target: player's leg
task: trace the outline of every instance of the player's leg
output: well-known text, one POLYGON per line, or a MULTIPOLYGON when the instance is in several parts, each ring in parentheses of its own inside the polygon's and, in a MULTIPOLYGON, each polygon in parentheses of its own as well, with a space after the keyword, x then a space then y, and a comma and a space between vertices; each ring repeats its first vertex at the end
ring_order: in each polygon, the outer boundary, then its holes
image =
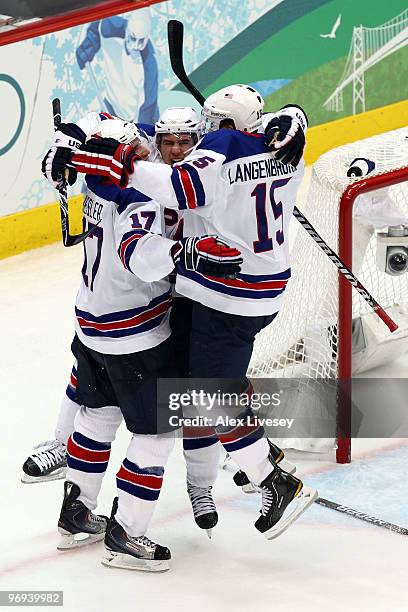
MULTIPOLYGON (((210 537, 212 528, 218 523, 218 516, 212 493, 212 488, 217 478, 221 446, 215 433, 212 429, 205 431, 201 428, 193 428, 189 427, 183 429, 183 448, 187 471, 187 490, 192 507, 194 518, 199 527, 206 530, 210 537)), ((187 298, 181 297, 174 297, 170 320, 172 332, 171 340, 174 348, 176 376, 182 379, 188 378, 190 373, 189 360, 191 323, 193 302, 187 298)))
MULTIPOLYGON (((242 471, 246 473, 250 481, 260 488, 262 495, 261 517, 255 523, 256 528, 269 538, 277 536, 314 501, 315 491, 307 490, 300 500, 303 483, 298 479, 280 469, 271 456, 269 444, 262 427, 257 424, 248 406, 238 418, 243 415, 245 424, 236 426, 232 424, 216 430, 221 443, 242 471), (284 510, 295 498, 299 498, 299 502, 289 519, 281 520, 284 510)), ((226 379, 226 387, 230 393, 234 384, 237 394, 245 391, 245 376, 252 352, 255 336, 261 329, 270 323, 273 317, 245 317, 219 312, 196 303, 193 310, 190 364, 192 377, 226 379)))
POLYGON ((211 532, 218 522, 218 515, 212 494, 212 489, 218 475, 221 446, 217 436, 212 428, 197 428, 183 428, 183 449, 187 471, 187 490, 192 507, 194 518, 198 527, 206 530, 209 537, 211 537, 211 532))
POLYGON ((117 474, 118 501, 114 503, 105 538, 106 553, 102 562, 107 566, 148 571, 163 571, 169 568, 170 551, 149 539, 146 534, 161 490, 165 466, 174 445, 174 426, 170 426, 170 416, 175 413, 169 412, 169 407, 157 406, 157 378, 167 374, 169 364, 174 362, 171 343, 170 338, 156 347, 141 352, 128 355, 105 355, 105 366, 128 429, 133 435, 124 460, 117 474))
POLYGON ((97 499, 109 459, 111 445, 122 419, 121 411, 117 406, 116 396, 107 376, 103 355, 90 350, 75 337, 72 348, 78 362, 77 373, 77 394, 82 406, 75 417, 74 428, 67 445, 68 463, 66 478, 64 485, 64 497, 58 524, 58 528, 62 536, 59 549, 72 548, 103 539, 108 518, 95 515, 91 512, 97 506, 97 499))
POLYGON ((74 430, 68 441, 67 458, 67 469, 66 480, 64 484, 64 498, 58 523, 58 529, 62 536, 58 548, 63 549, 77 547, 103 539, 108 518, 91 513, 95 508, 102 483, 109 461, 111 446, 122 419, 121 410, 115 406, 107 406, 99 408, 91 408, 81 407, 75 419, 74 430))
POLYGON ((149 571, 163 571, 169 569, 170 552, 168 548, 160 545, 148 538, 146 534, 159 497, 162 485, 165 467, 169 456, 174 446, 174 434, 150 435, 139 435, 135 434, 132 438, 125 457, 117 474, 118 499, 115 499, 105 538, 105 546, 106 552, 102 564, 112 567, 149 571))
POLYGON ((74 419, 80 407, 76 393, 77 376, 76 361, 71 372, 69 383, 62 399, 55 431, 55 438, 41 443, 35 446, 35 451, 26 460, 23 465, 23 474, 21 479, 23 483, 32 483, 45 482, 64 478, 66 471, 66 452, 67 440, 74 430, 74 419))

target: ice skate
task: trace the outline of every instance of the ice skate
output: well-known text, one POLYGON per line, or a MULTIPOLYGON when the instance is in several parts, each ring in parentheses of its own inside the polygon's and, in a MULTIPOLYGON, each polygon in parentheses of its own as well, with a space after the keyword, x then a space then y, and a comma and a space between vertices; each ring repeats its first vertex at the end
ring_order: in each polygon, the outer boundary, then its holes
POLYGON ((21 480, 24 483, 35 483, 51 481, 65 478, 67 462, 66 457, 66 445, 57 440, 51 440, 42 443, 34 447, 36 451, 28 457, 23 466, 23 474, 21 480))
POLYGON ((211 491, 212 491, 212 486, 206 487, 198 487, 187 482, 187 490, 192 506, 195 522, 201 529, 205 529, 209 538, 211 539, 212 533, 212 528, 216 526, 218 522, 218 515, 211 491))
POLYGON ((133 537, 127 534, 120 524, 115 520, 115 516, 117 508, 117 499, 116 497, 113 504, 112 513, 106 530, 105 541, 105 555, 101 562, 104 566, 143 571, 158 572, 166 571, 170 568, 169 561, 171 558, 171 554, 168 548, 157 544, 145 536, 133 537))
POLYGON ((284 532, 317 498, 318 494, 316 490, 308 487, 304 487, 302 481, 291 475, 286 473, 276 466, 272 472, 262 481, 259 487, 262 494, 262 502, 261 515, 255 523, 255 527, 268 539, 274 539, 284 532), (292 511, 285 514, 285 510, 289 505, 292 511))
MULTIPOLYGON (((283 450, 268 440, 270 451, 270 457, 275 464, 279 465, 280 468, 289 474, 294 474, 297 467, 285 459, 283 450)), ((234 474, 233 479, 235 484, 241 487, 242 491, 249 494, 257 492, 260 492, 260 488, 251 483, 245 472, 240 470, 234 474)))
POLYGON ((268 443, 270 448, 270 456, 273 462, 277 464, 281 469, 289 474, 294 474, 296 471, 296 466, 285 459, 284 451, 274 444, 268 439, 268 443))
POLYGON ((64 484, 64 497, 60 517, 58 523, 58 530, 61 535, 61 539, 57 549, 64 550, 87 545, 104 539, 108 518, 107 516, 93 514, 82 502, 77 499, 80 494, 80 489, 76 484, 66 481, 64 484))

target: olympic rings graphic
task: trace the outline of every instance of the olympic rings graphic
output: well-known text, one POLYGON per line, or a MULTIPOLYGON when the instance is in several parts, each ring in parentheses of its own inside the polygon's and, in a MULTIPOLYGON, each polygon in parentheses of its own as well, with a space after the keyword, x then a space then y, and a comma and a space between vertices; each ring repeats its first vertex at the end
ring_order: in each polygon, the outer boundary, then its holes
POLYGON ((18 123, 16 130, 14 134, 8 143, 4 146, 0 148, 0 156, 4 154, 11 149, 19 137, 21 133, 25 117, 25 101, 23 92, 18 82, 14 78, 9 75, 5 74, 0 74, 0 82, 4 82, 9 84, 14 89, 17 94, 19 100, 20 106, 20 115, 18 123))

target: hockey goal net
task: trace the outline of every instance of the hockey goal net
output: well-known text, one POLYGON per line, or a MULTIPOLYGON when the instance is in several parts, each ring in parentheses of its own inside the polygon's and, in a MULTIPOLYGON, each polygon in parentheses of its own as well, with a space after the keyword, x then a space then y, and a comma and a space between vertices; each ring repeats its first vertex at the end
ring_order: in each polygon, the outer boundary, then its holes
MULTIPOLYGON (((306 200, 298 206, 324 240, 334 249, 372 295, 400 326, 393 335, 393 357, 408 350, 408 273, 394 276, 381 272, 377 264, 377 230, 385 213, 384 226, 396 225, 404 221, 408 226, 408 128, 383 134, 336 148, 323 155, 314 165, 306 200), (348 179, 347 172, 352 162, 359 157, 374 163, 366 177, 348 179), (378 220, 378 210, 382 211, 378 220)), ((351 286, 303 228, 299 226, 291 250, 292 277, 286 290, 284 305, 274 322, 260 333, 256 340, 249 371, 251 377, 297 378, 299 386, 297 411, 301 410, 302 394, 307 391, 307 381, 321 379, 350 380, 353 372, 360 372, 380 364, 383 345, 389 346, 390 332, 359 294, 351 286)), ((327 445, 336 448, 337 462, 349 462, 351 454, 351 439, 344 433, 340 439, 302 440, 298 446, 291 440, 286 446, 309 450, 328 450, 327 445)), ((349 418, 350 404, 342 402, 340 418, 349 418)), ((317 410, 321 412, 325 408, 321 406, 317 410)))

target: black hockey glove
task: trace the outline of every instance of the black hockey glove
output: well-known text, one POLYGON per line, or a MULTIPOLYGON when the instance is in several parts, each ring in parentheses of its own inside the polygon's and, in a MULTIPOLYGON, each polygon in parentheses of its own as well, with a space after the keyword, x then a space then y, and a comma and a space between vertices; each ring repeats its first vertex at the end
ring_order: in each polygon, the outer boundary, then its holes
POLYGON ((76 182, 77 171, 71 166, 67 172, 67 177, 64 177, 64 171, 71 160, 72 152, 78 149, 86 139, 85 133, 76 124, 70 123, 61 123, 54 136, 53 144, 45 156, 42 162, 42 172, 47 180, 56 188, 61 187, 65 178, 70 186, 76 182))
POLYGON ((307 125, 307 118, 301 107, 289 106, 282 109, 272 117, 266 126, 265 131, 265 143, 273 153, 275 158, 285 164, 289 164, 296 167, 302 157, 305 145, 305 132, 307 125))
POLYGON ((196 271, 204 275, 231 279, 235 278, 240 271, 243 260, 240 251, 214 236, 204 236, 200 237, 183 238, 172 247, 172 256, 176 267, 176 271, 181 268, 181 271, 196 271))
POLYGON ((133 146, 126 144, 120 144, 115 139, 109 138, 92 138, 82 145, 80 150, 76 151, 73 156, 72 161, 77 171, 82 173, 108 177, 116 184, 122 188, 126 187, 129 179, 129 175, 134 172, 134 164, 136 160, 142 159, 133 146))
POLYGON ((42 172, 49 182, 56 188, 60 188, 65 180, 71 185, 75 183, 77 176, 77 171, 72 167, 68 167, 71 162, 73 152, 71 149, 64 147, 51 147, 42 161, 42 172), (65 177, 65 170, 68 170, 65 177))

